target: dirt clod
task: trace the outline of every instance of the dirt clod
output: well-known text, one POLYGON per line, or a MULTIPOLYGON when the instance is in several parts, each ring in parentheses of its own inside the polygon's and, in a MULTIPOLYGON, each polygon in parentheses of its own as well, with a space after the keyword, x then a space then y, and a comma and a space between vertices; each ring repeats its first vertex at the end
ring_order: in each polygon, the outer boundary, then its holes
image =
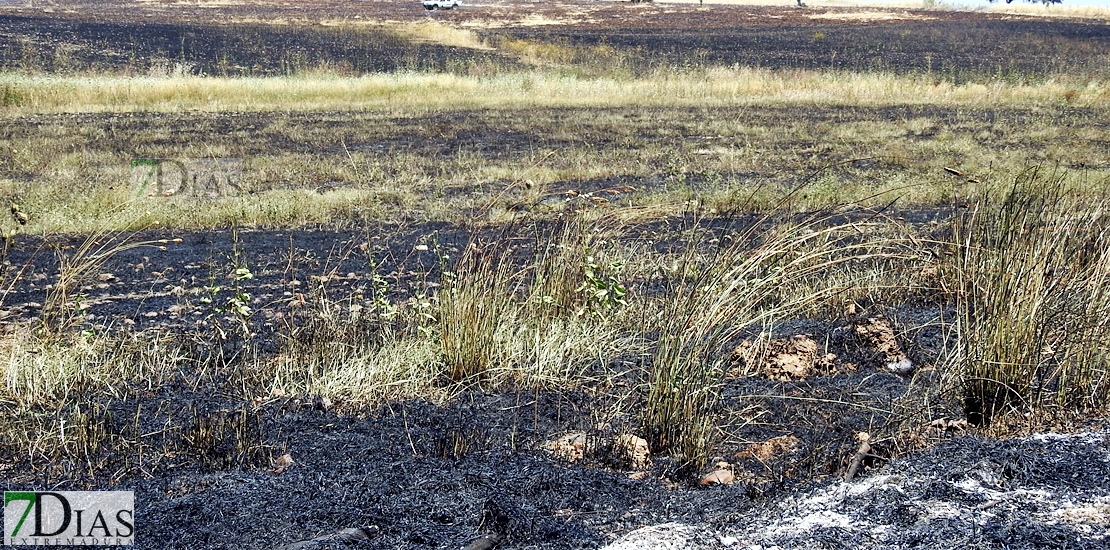
POLYGON ((807 335, 796 335, 790 338, 772 340, 763 345, 751 340, 745 340, 733 351, 733 361, 736 366, 732 371, 734 375, 749 372, 773 380, 798 380, 817 375, 828 374, 835 370, 836 354, 822 353, 819 345, 807 335))
POLYGON ((719 468, 702 477, 699 483, 703 486, 724 485, 731 485, 736 481, 736 477, 730 469, 724 468, 719 468))
POLYGON ((619 463, 623 466, 638 470, 651 467, 650 450, 648 443, 645 439, 629 434, 624 434, 617 437, 613 445, 614 454, 619 463))
POLYGON ((893 326, 889 320, 884 317, 874 317, 853 323, 846 328, 854 337, 862 366, 872 368, 886 368, 894 372, 906 371, 912 368, 912 364, 900 345, 893 326))
POLYGON ((585 457, 587 444, 587 435, 584 431, 567 434, 547 443, 546 447, 555 457, 572 463, 580 461, 585 457))
POLYGON ((273 467, 270 472, 275 475, 280 475, 290 468, 295 463, 291 455, 287 453, 281 456, 274 461, 273 467))
POLYGON ((572 432, 544 444, 544 448, 557 458, 573 463, 581 462, 587 459, 597 460, 598 463, 611 465, 621 469, 634 470, 645 470, 651 468, 650 448, 646 440, 631 434, 624 434, 614 437, 599 437, 590 435, 585 432, 572 432))
POLYGON ((798 448, 800 441, 797 437, 790 435, 782 435, 763 442, 753 444, 733 456, 737 459, 744 459, 753 458, 763 462, 767 462, 778 456, 785 455, 793 452, 798 448))

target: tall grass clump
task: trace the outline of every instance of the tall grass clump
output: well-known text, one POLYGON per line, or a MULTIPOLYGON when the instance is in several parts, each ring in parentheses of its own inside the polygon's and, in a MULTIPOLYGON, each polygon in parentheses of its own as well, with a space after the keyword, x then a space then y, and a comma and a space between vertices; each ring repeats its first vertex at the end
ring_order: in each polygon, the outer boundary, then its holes
POLYGON ((1107 366, 1110 342, 1110 201, 1070 192, 1065 176, 1036 168, 1020 175, 1000 199, 984 199, 958 218, 955 226, 959 318, 961 341, 950 380, 962 390, 968 420, 976 424, 988 423, 995 413, 1011 409, 1044 410, 1048 406, 1071 411, 1106 405, 1108 390, 1107 366))
POLYGON ((625 304, 626 289, 620 277, 624 263, 618 258, 614 258, 608 249, 621 224, 618 218, 603 216, 599 219, 590 221, 580 214, 562 221, 554 227, 537 228, 535 257, 533 261, 530 295, 531 315, 543 323, 557 319, 591 317, 601 320, 612 318, 625 304), (557 235, 555 240, 542 233, 557 235))
POLYGON ((686 467, 697 468, 704 464, 716 430, 714 414, 724 365, 730 355, 724 350, 744 330, 761 329, 776 319, 796 314, 854 286, 853 278, 842 273, 860 272, 858 279, 870 277, 862 266, 875 260, 896 257, 896 242, 868 239, 868 223, 834 224, 829 216, 818 216, 798 222, 773 222, 768 218, 759 219, 743 230, 720 239, 721 244, 708 251, 701 246, 704 234, 690 239, 685 254, 667 276, 667 292, 659 311, 658 337, 647 375, 648 394, 641 418, 643 430, 654 451, 667 450, 686 467))
POLYGON ((175 343, 165 338, 151 335, 73 333, 44 338, 32 331, 27 330, 4 336, 0 341, 0 402, 7 402, 25 408, 62 403, 97 391, 120 398, 128 389, 128 383, 136 382, 150 389, 161 383, 181 359, 180 351, 175 343))
POLYGON ((522 333, 519 342, 521 362, 520 375, 526 382, 538 385, 560 385, 572 380, 580 380, 589 363, 600 361, 607 355, 627 353, 634 344, 624 323, 628 309, 626 285, 622 279, 623 255, 612 248, 612 240, 620 229, 620 220, 606 216, 591 220, 579 213, 552 225, 545 224, 536 228, 535 251, 528 270, 527 302, 520 326, 522 333))
POLYGON ((607 247, 618 222, 610 219, 591 220, 576 215, 555 224, 538 226, 530 254, 526 247, 517 248, 480 244, 473 240, 463 252, 452 270, 444 269, 442 287, 436 297, 438 304, 437 321, 445 374, 454 381, 495 380, 507 375, 538 385, 564 384, 578 378, 589 364, 598 362, 628 342, 619 325, 625 308, 625 287, 620 279, 621 261, 615 261, 607 247))
POLYGON ((505 365, 502 342, 504 332, 513 330, 517 315, 518 303, 516 296, 520 283, 519 271, 515 269, 507 251, 472 241, 462 253, 453 270, 444 270, 441 290, 438 296, 438 326, 442 349, 441 358, 446 376, 455 381, 476 380, 505 365))

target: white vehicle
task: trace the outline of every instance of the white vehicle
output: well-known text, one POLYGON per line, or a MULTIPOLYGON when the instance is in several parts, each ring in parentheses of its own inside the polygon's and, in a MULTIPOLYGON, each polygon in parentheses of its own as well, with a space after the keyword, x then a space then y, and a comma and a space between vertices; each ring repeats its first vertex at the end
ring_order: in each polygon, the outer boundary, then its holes
POLYGON ((458 0, 423 0, 423 5, 427 10, 444 9, 452 9, 457 7, 460 5, 458 0))

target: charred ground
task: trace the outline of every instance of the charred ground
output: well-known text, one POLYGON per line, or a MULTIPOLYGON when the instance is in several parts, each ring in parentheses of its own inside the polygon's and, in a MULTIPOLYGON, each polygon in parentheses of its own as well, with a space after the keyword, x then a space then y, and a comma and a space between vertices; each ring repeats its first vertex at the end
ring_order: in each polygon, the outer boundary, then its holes
MULTIPOLYGON (((714 107, 554 108, 393 112, 0 113, 0 176, 24 187, 13 199, 35 206, 35 185, 51 180, 69 202, 125 180, 131 158, 216 154, 245 160, 248 197, 278 190, 309 191, 323 200, 353 188, 380 194, 316 220, 271 227, 200 228, 171 220, 126 238, 155 242, 114 255, 75 290, 81 304, 67 310, 64 336, 79 342, 104 338, 122 351, 156 342, 174 366, 147 380, 75 388, 65 399, 32 407, 0 401, 10 431, 27 437, 0 444, 2 488, 134 489, 140 508, 138 546, 152 548, 273 548, 358 526, 373 534, 357 548, 456 548, 482 536, 501 535, 509 548, 595 548, 636 527, 676 520, 723 533, 762 529, 806 505, 801 496, 836 490, 867 432, 873 444, 861 473, 879 496, 847 501, 857 525, 897 526, 897 538, 838 524, 811 534, 796 525, 749 535, 748 541, 810 547, 979 544, 1037 546, 1100 545, 1104 521, 1030 529, 1036 490, 1105 505, 1105 439, 990 441, 983 435, 1102 428, 1062 414, 977 431, 960 422, 961 402, 938 391, 953 315, 950 291, 918 269, 896 300, 852 299, 819 317, 779 320, 771 333, 789 355, 837 355, 797 377, 782 374, 799 366, 733 359, 711 414, 722 422, 711 458, 729 462, 739 482, 713 487, 699 485, 700 474, 660 453, 649 468, 632 468, 614 455, 613 437, 638 431, 650 354, 635 345, 592 359, 573 384, 435 380, 426 398, 398 397, 373 406, 320 394, 288 394, 245 373, 304 347, 375 339, 381 319, 361 320, 356 312, 413 300, 443 284, 443 269, 474 241, 501 242, 525 265, 566 215, 587 212, 600 216, 627 199, 635 216, 621 226, 621 244, 646 253, 680 249, 685 233, 702 226, 711 240, 729 223, 760 219, 749 211, 724 222, 645 214, 659 193, 680 204, 725 187, 744 197, 766 188, 801 200, 788 219, 807 216, 806 196, 836 196, 849 183, 877 193, 915 172, 943 191, 921 201, 896 193, 876 206, 832 211, 845 220, 888 218, 910 227, 923 258, 939 258, 972 179, 990 181, 993 158, 1008 158, 1096 174, 1109 169, 1106 109, 1064 97, 1053 103, 1026 107, 786 104, 714 107), (538 167, 568 170, 581 159, 608 168, 600 175, 531 182, 538 167), (553 441, 581 433, 582 458, 571 461, 552 452, 553 441), (493 208, 539 221, 506 227, 482 215, 493 208), (249 312, 232 313, 225 300, 248 294, 249 312), (889 463, 904 481, 870 476, 889 463), (937 513, 928 503, 953 501, 956 512, 937 513), (902 356, 918 367, 905 373, 890 366, 902 356), (990 506, 1012 515, 992 520, 990 506), (713 163, 732 154, 747 161, 713 163)), ((1042 82, 1060 73, 1099 79, 1110 64, 1110 28, 1099 21, 924 10, 811 9, 582 2, 487 3, 429 15, 415 1, 259 3, 35 2, 36 9, 4 3, 0 17, 0 67, 28 74, 271 76, 323 71, 351 75, 401 70, 484 76, 557 59, 568 74, 634 76, 665 69, 742 65, 770 69, 932 75, 938 83, 1042 82), (480 49, 411 38, 391 25, 431 20, 473 31, 480 49)), ((63 263, 89 236, 23 233, 6 241, 2 322, 12 342, 44 327, 44 309, 63 263)), ((630 296, 661 293, 659 280, 625 280, 630 296)), ((200 211, 207 203, 192 197, 144 197, 200 211)), ((344 547, 333 539, 291 548, 344 547)), ((42 353, 56 341, 46 337, 26 353, 42 353)), ((18 90, 4 89, 4 103, 18 106, 18 90)))
POLYGON ((505 2, 477 3, 452 12, 428 14, 415 2, 384 1, 380 2, 314 2, 309 5, 227 3, 214 6, 103 2, 93 4, 60 2, 48 13, 12 5, 0 17, 0 48, 4 68, 28 71, 69 72, 107 71, 140 74, 172 72, 218 76, 287 75, 322 69, 353 75, 395 70, 485 73, 516 69, 522 64, 507 42, 522 39, 549 46, 592 49, 578 60, 598 71, 597 63, 634 74, 645 74, 657 69, 735 65, 780 69, 860 71, 924 74, 956 83, 1004 78, 1012 81, 1041 80, 1059 72, 1096 77, 1110 61, 1110 33, 1103 21, 950 11, 901 9, 876 11, 854 8, 788 9, 756 6, 664 4, 653 6, 589 2, 546 2, 522 8, 505 2), (413 43, 388 24, 440 22, 476 32, 486 44, 482 49, 437 44, 435 37, 413 43))

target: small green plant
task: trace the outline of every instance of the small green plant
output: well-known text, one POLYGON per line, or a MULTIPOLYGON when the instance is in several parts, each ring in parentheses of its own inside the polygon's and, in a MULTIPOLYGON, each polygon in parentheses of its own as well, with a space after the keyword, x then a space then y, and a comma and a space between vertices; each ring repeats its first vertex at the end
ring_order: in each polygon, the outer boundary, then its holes
POLYGON ((603 265, 598 264, 593 255, 588 255, 583 260, 583 281, 576 291, 584 295, 583 304, 577 312, 579 316, 590 314, 603 319, 616 309, 626 306, 625 296, 627 291, 621 282, 618 276, 624 265, 620 262, 616 261, 603 265))
POLYGON ((626 305, 627 289, 621 278, 624 262, 607 257, 606 250, 610 236, 615 233, 614 220, 604 217, 591 223, 586 221, 581 214, 562 221, 558 239, 553 241, 538 235, 536 239, 536 252, 532 265, 532 282, 529 301, 532 306, 530 313, 541 324, 568 317, 589 317, 604 321, 626 305))
POLYGON ((250 304, 252 297, 243 284, 255 277, 245 262, 239 242, 237 229, 232 229, 232 252, 227 256, 231 271, 225 276, 230 282, 230 295, 224 301, 220 294, 226 289, 218 283, 221 278, 217 269, 213 268, 209 273, 209 284, 204 286, 204 293, 197 299, 201 304, 211 309, 207 319, 215 328, 218 339, 226 340, 227 336, 220 319, 220 315, 228 315, 235 322, 235 329, 245 342, 251 335, 250 321, 253 311, 250 304))
POLYGON ((236 267, 231 275, 231 279, 233 282, 233 295, 228 300, 225 306, 226 310, 234 314, 240 321, 244 323, 248 322, 252 311, 250 307, 251 295, 244 288, 242 283, 253 278, 253 274, 248 267, 236 267))

